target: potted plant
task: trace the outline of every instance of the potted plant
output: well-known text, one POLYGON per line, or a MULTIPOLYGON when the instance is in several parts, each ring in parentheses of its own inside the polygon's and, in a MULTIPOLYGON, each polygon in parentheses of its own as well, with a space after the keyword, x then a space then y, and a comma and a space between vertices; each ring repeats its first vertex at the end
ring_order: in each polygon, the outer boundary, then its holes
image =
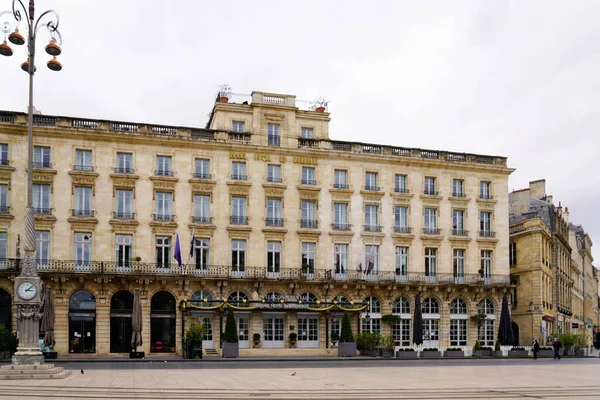
POLYGON ((395 346, 394 339, 392 335, 382 335, 380 339, 380 343, 379 344, 382 350, 382 357, 385 358, 390 358, 394 357, 394 352, 395 346))
POLYGON ((332 331, 331 336, 332 346, 330 347, 334 348, 338 346, 337 345, 339 340, 339 335, 337 333, 333 332, 332 331))
POLYGON ((381 335, 378 333, 374 333, 366 332, 357 335, 356 337, 357 347, 360 351, 361 355, 372 356, 377 356, 381 338, 381 335))
POLYGON ((192 324, 186 332, 186 350, 187 358, 192 359, 197 357, 202 358, 202 344, 204 337, 208 330, 204 324, 192 324))
POLYGON ((345 312, 342 320, 342 324, 338 347, 338 356, 345 357, 355 357, 357 349, 357 344, 352 333, 349 312, 345 312))
MULTIPOLYGON (((477 328, 477 338, 481 338, 481 328, 483 325, 483 323, 487 317, 486 313, 485 315, 480 309, 477 314, 473 315, 469 318, 472 322, 476 324, 477 328)), ((478 344, 479 340, 477 340, 478 344)))
POLYGON ((260 341, 260 334, 258 333, 254 333, 253 336, 253 340, 254 346, 256 349, 259 345, 260 341))
POLYGON ((589 343, 588 336, 585 334, 572 334, 573 338, 573 352, 575 356, 582 356, 583 354, 583 350, 584 348, 588 347, 588 341, 589 343))
POLYGON ((441 357, 441 353, 438 348, 425 348, 421 353, 421 357, 424 358, 439 358, 441 357))
POLYGON ((139 262, 141 262, 142 258, 139 256, 138 256, 134 258, 134 261, 139 262))
POLYGON ((524 347, 521 347, 513 346, 511 350, 508 351, 508 356, 511 357, 528 357, 529 353, 524 347))
POLYGON ((497 340, 495 343, 495 347, 492 355, 495 357, 502 357, 503 355, 501 350, 501 346, 499 341, 497 340))
POLYGON ((546 346, 544 347, 540 347, 538 353, 538 357, 552 357, 554 356, 554 352, 552 347, 546 346))
POLYGON ((310 273, 310 265, 306 263, 304 263, 303 265, 302 263, 301 270, 302 274, 302 278, 306 279, 306 278, 310 273))
POLYGON ((218 96, 219 102, 226 103, 227 103, 232 94, 231 87, 227 84, 223 84, 219 86, 218 96))
POLYGON ((416 359, 418 355, 418 351, 417 353, 413 348, 401 348, 396 352, 396 357, 400 359, 416 359))
POLYGON ((223 335, 222 342, 222 358, 237 358, 239 355, 239 346, 237 329, 234 316, 232 309, 229 309, 227 315, 225 331, 223 335))
POLYGON ((575 354, 573 348, 575 344, 575 335, 573 334, 566 333, 558 335, 558 338, 562 346, 563 350, 562 355, 567 356, 573 355, 575 354))
POLYGON ((448 348, 444 353, 444 358, 463 358, 464 356, 464 351, 460 348, 448 348))
POLYGON ((292 347, 296 345, 297 339, 297 333, 293 332, 292 331, 289 335, 290 347, 292 347))
POLYGON ((322 97, 316 97, 311 103, 311 107, 314 111, 322 113, 324 113, 328 104, 328 100, 326 98, 322 97))
POLYGON ((0 324, 0 359, 7 359, 11 358, 16 351, 17 346, 18 342, 15 332, 12 332, 8 329, 2 324, 0 324))

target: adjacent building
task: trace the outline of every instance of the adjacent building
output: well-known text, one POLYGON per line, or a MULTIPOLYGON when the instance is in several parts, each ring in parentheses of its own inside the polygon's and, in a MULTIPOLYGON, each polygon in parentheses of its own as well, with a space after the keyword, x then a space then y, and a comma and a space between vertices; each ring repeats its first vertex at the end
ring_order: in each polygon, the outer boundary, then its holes
MULTIPOLYGON (((306 109, 296 104, 295 96, 256 92, 238 101, 221 97, 216 101, 205 129, 44 115, 34 116, 34 199, 38 268, 46 284, 55 290, 57 352, 106 354, 130 352, 132 292, 141 289, 144 324, 143 349, 146 353, 182 352, 182 332, 192 323, 205 323, 209 329, 203 347, 219 349, 225 303, 234 307, 242 353, 305 352, 326 353, 339 333, 342 308, 350 309, 355 330, 392 333, 398 346, 411 346, 415 297, 420 294, 423 314, 425 347, 472 347, 478 331, 468 317, 479 312, 488 315, 479 337, 484 345, 494 345, 502 297, 510 292, 509 262, 508 177, 512 171, 503 157, 398 147, 331 139, 329 128, 330 114, 322 108, 306 109), (397 314, 402 318, 392 326, 382 323, 382 315, 397 314), (174 258, 177 247, 181 254, 183 267, 174 258), (297 343, 290 343, 290 333, 297 333, 297 343), (321 307, 333 303, 343 307, 321 307)), ((26 186, 26 115, 4 111, 0 114, 0 275, 1 321, 15 327, 12 278, 18 274, 19 237, 23 232, 26 186)), ((553 291, 547 298, 548 304, 555 303, 553 291)))

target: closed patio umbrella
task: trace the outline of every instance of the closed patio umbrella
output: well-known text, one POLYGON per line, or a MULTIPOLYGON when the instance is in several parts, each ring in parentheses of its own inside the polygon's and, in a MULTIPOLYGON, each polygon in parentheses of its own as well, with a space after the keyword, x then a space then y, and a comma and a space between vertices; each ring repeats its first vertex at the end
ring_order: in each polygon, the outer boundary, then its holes
POLYGON ((142 345, 142 332, 143 328, 142 321, 142 313, 140 296, 139 289, 135 289, 133 305, 132 316, 132 334, 131 345, 137 353, 137 347, 142 345))
POLYGON ((417 345, 423 344, 423 325, 422 316, 420 295, 417 295, 415 301, 415 306, 413 322, 413 343, 417 345))
POLYGON ((53 293, 51 287, 46 287, 45 292, 44 309, 42 317, 41 326, 41 330, 45 332, 44 341, 44 346, 54 346, 55 344, 54 336, 55 316, 55 310, 54 306, 53 293))
POLYGON ((512 345, 514 340, 514 336, 513 332, 507 296, 503 296, 501 312, 498 331, 498 340, 501 345, 512 345))

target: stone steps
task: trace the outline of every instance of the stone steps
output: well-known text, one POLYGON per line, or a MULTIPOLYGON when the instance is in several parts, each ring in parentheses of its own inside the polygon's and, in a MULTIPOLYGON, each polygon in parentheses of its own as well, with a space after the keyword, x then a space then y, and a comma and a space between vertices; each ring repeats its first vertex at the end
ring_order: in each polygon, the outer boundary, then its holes
POLYGON ((0 371, 13 370, 41 370, 50 369, 54 367, 54 365, 53 364, 49 364, 43 363, 45 364, 21 365, 12 365, 14 364, 3 365, 0 367, 0 371))
POLYGON ((71 375, 71 371, 64 371, 62 367, 56 367, 52 364, 41 364, 39 365, 4 365, 0 367, 0 380, 13 380, 46 379, 63 379, 71 375))

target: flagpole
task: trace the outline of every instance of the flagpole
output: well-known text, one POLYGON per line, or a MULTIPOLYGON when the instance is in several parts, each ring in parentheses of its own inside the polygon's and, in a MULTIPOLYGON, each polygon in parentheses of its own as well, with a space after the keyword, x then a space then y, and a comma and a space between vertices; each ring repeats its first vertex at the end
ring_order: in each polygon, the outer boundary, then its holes
POLYGON ((187 274, 189 265, 194 253, 194 249, 195 233, 195 229, 192 230, 192 235, 190 243, 190 250, 188 256, 188 258, 185 269, 186 270, 185 273, 187 274))

